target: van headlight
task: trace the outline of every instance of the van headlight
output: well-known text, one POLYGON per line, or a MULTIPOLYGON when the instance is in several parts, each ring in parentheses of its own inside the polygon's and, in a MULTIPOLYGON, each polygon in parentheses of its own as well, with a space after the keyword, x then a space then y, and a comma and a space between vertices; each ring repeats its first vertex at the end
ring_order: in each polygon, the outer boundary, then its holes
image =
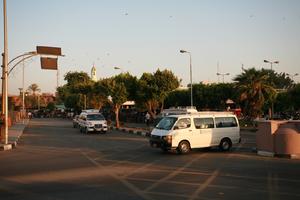
POLYGON ((87 122, 88 127, 89 126, 93 126, 93 124, 91 122, 87 122))
POLYGON ((168 143, 172 143, 172 135, 166 135, 168 136, 163 136, 162 139, 166 141, 168 143))

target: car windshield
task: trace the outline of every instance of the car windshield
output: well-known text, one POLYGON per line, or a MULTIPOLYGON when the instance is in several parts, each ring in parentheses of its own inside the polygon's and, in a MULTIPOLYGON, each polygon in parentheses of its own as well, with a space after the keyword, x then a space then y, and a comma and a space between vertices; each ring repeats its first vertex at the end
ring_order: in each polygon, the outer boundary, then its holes
POLYGON ((102 114, 91 114, 87 115, 87 120, 93 121, 100 120, 105 120, 105 119, 102 114))
POLYGON ((174 124, 177 120, 177 118, 175 117, 165 117, 157 124, 156 128, 159 129, 166 130, 170 130, 173 126, 174 124))

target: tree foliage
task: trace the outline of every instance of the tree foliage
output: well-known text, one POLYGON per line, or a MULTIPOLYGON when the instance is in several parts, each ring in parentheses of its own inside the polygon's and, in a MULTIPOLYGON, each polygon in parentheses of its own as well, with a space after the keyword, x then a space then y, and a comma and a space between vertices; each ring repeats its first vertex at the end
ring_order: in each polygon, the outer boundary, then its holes
POLYGON ((269 79, 269 75, 263 71, 252 68, 250 69, 245 69, 242 74, 238 75, 233 80, 236 81, 236 86, 239 92, 239 99, 243 106, 245 114, 251 118, 255 118, 261 116, 263 107, 266 102, 274 102, 276 96, 276 92, 271 83, 269 79))
POLYGON ((36 93, 41 91, 41 90, 37 84, 35 83, 31 84, 28 88, 27 91, 34 96, 36 95, 36 93))
POLYGON ((180 82, 178 78, 169 70, 164 69, 166 70, 161 71, 158 69, 155 73, 151 74, 152 73, 144 73, 141 77, 138 82, 138 86, 135 100, 137 104, 141 107, 145 107, 149 113, 152 117, 153 118, 155 118, 157 108, 158 109, 163 109, 164 105, 164 102, 168 94, 177 88, 178 88, 180 82))
MULTIPOLYGON (((198 83, 200 84, 193 84, 193 98, 194 106, 196 106, 198 110, 224 110, 226 107, 225 103, 227 99, 231 99, 236 102, 236 94, 233 83, 208 84, 198 83)), ((170 93, 166 100, 166 107, 177 106, 190 106, 190 89, 186 89, 184 90, 176 90, 170 93)))

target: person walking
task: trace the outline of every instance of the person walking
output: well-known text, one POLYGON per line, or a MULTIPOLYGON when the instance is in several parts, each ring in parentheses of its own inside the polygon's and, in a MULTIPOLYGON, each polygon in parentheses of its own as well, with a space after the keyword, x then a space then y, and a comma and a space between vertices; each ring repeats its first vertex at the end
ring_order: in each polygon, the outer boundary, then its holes
POLYGON ((150 124, 150 119, 151 117, 149 113, 147 112, 145 116, 145 118, 147 126, 151 125, 150 124))

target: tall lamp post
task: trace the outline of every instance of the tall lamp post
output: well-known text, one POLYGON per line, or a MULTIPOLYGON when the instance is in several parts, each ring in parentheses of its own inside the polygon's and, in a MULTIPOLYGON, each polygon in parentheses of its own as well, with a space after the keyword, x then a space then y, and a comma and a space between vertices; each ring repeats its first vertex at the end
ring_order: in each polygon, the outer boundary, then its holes
POLYGON ((265 63, 270 63, 271 67, 271 70, 273 70, 272 66, 274 65, 272 64, 279 64, 279 61, 272 61, 264 60, 265 63))
POLYGON ((222 80, 224 84, 224 76, 227 76, 231 74, 229 73, 217 73, 217 76, 221 75, 222 76, 222 80))
MULTIPOLYGON (((272 110, 269 111, 270 117, 270 119, 273 119, 274 115, 274 103, 272 100, 271 104, 271 108, 270 109, 272 110)), ((274 61, 264 60, 265 63, 270 63, 271 67, 271 70, 273 70, 272 66, 274 65, 272 64, 279 64, 279 61, 274 61)))
MULTIPOLYGON (((4 51, 2 55, 3 55, 2 78, 2 114, 4 125, 4 137, 3 141, 4 145, 8 145, 8 48, 7 29, 7 19, 6 4, 6 0, 3 0, 3 9, 4 29, 4 51)), ((12 148, 8 146, 7 148, 12 148)))
POLYGON ((192 108, 193 106, 193 95, 192 84, 193 86, 192 77, 192 60, 191 53, 185 50, 180 50, 180 53, 185 53, 189 54, 190 61, 189 65, 190 63, 190 97, 191 95, 190 99, 191 97, 190 102, 192 108))

